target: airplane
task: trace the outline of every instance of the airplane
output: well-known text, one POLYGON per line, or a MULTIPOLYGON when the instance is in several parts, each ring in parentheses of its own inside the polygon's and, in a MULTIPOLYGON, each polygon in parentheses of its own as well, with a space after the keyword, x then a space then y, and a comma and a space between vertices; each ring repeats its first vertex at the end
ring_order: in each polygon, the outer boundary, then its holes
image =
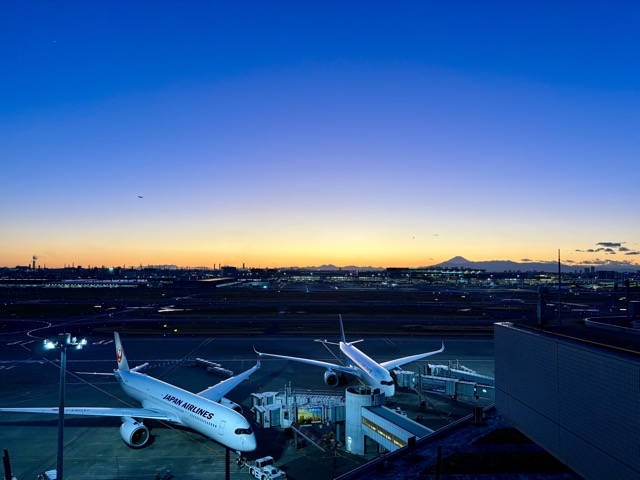
POLYGON ((387 399, 395 394, 395 384, 389 371, 400 366, 444 351, 444 342, 439 350, 405 357, 380 363, 376 362, 353 345, 364 340, 358 340, 350 342, 346 341, 341 314, 339 315, 341 338, 339 343, 330 342, 326 340, 313 340, 320 343, 340 346, 340 350, 351 363, 345 366, 322 361, 303 358, 272 354, 256 351, 257 355, 296 361, 322 367, 327 369, 324 375, 324 381, 326 385, 334 387, 340 384, 342 380, 336 371, 353 375, 369 386, 382 389, 387 399))
MULTIPOLYGON (((114 331, 117 367, 112 374, 106 373, 101 375, 114 375, 125 393, 142 404, 142 408, 123 408, 65 407, 63 413, 72 415, 110 416, 121 417, 120 434, 125 444, 133 448, 140 448, 146 445, 150 438, 149 430, 139 419, 154 419, 188 427, 228 448, 240 452, 248 452, 256 449, 256 439, 248 421, 240 413, 241 407, 223 396, 260 368, 260 361, 247 371, 223 381, 196 394, 167 383, 139 372, 148 363, 130 369, 123 349, 119 334, 114 331)), ((56 408, 0 408, 0 412, 9 412, 58 414, 60 409, 56 408)))

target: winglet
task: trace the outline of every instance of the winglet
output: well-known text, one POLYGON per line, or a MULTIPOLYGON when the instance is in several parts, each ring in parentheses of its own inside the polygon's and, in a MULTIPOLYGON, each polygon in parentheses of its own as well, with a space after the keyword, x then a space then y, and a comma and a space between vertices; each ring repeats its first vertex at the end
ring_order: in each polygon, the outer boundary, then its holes
POLYGON ((341 342, 346 343, 347 343, 346 340, 344 332, 343 323, 342 318, 340 313, 339 315, 339 319, 341 334, 341 342))
POLYGON ((118 332, 114 332, 115 345, 116 349, 116 357, 118 369, 122 371, 129 371, 130 369, 124 352, 118 332))

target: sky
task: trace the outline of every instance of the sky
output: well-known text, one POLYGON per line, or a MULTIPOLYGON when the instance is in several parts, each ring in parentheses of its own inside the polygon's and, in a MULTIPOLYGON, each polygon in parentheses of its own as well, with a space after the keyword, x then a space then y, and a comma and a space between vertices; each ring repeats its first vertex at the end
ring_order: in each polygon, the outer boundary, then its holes
POLYGON ((303 2, 153 1, 8 2, 0 16, 0 266, 27 265, 35 254, 41 267, 144 265, 281 267, 331 264, 339 266, 412 267, 434 265, 459 255, 471 260, 553 261, 561 251, 563 262, 576 265, 639 264, 638 200, 640 141, 640 3, 629 1, 501 2, 497 1, 303 2))

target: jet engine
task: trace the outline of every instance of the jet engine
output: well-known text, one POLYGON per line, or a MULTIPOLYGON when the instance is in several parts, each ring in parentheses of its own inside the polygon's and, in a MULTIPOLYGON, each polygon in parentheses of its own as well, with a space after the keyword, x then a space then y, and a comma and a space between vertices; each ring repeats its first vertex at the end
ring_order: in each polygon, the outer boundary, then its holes
POLYGON ((224 397, 222 397, 219 401, 218 403, 235 411, 241 414, 242 414, 243 411, 241 406, 224 397))
POLYGON ((338 386, 340 383, 340 376, 331 370, 327 370, 324 374, 324 380, 325 384, 329 386, 334 387, 338 386))
POLYGON ((130 417, 123 417, 123 422, 120 428, 120 434, 125 443, 129 446, 135 448, 143 447, 149 440, 150 436, 148 428, 142 423, 137 421, 130 417))

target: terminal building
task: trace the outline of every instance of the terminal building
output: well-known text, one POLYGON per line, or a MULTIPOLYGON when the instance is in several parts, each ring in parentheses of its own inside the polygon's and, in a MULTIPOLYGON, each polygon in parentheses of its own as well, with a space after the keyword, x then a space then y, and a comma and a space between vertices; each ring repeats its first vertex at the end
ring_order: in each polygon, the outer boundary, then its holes
POLYGON ((512 470, 509 475, 538 478, 566 478, 627 480, 640 478, 640 330, 631 326, 638 321, 628 317, 608 320, 605 324, 602 319, 565 319, 552 325, 535 325, 504 322, 495 324, 495 405, 484 409, 485 416, 471 419, 463 419, 403 447, 339 477, 340 480, 360 479, 417 478, 431 473, 437 478, 445 457, 467 452, 464 467, 465 478, 492 478, 503 473, 498 467, 494 473, 481 457, 508 459, 510 455, 529 460, 521 462, 522 471, 512 470), (535 443, 491 444, 474 444, 480 437, 511 426, 535 443), (543 451, 560 462, 555 466, 539 455, 543 451), (549 470, 538 470, 538 464, 554 468, 549 470))
MULTIPOLYGON (((347 452, 357 455, 374 453, 393 452, 406 446, 418 439, 433 433, 431 429, 411 419, 399 409, 393 410, 385 406, 385 395, 380 389, 362 385, 347 387, 343 395, 324 391, 294 390, 289 383, 282 392, 267 391, 251 394, 251 408, 257 425, 263 428, 278 428, 291 429, 295 435, 303 438, 317 448, 324 451, 328 448, 327 440, 330 436, 343 446, 347 452)), ((418 401, 426 398, 427 392, 445 395, 455 400, 464 399, 488 403, 493 401, 494 379, 459 365, 434 365, 428 364, 424 367, 425 373, 400 370, 393 371, 397 386, 414 392, 418 401)))
POLYGON ((495 327, 496 408, 503 418, 585 479, 623 479, 640 478, 640 354, 637 349, 640 331, 628 328, 625 333, 613 332, 605 326, 568 325, 537 328, 499 322, 495 327))
POLYGON ((378 451, 394 451, 407 445, 413 439, 425 436, 434 431, 409 419, 405 415, 384 406, 385 395, 378 389, 372 389, 367 386, 354 386, 346 388, 346 450, 350 453, 361 455, 368 453, 371 447, 367 448, 367 438, 378 445, 378 451))

